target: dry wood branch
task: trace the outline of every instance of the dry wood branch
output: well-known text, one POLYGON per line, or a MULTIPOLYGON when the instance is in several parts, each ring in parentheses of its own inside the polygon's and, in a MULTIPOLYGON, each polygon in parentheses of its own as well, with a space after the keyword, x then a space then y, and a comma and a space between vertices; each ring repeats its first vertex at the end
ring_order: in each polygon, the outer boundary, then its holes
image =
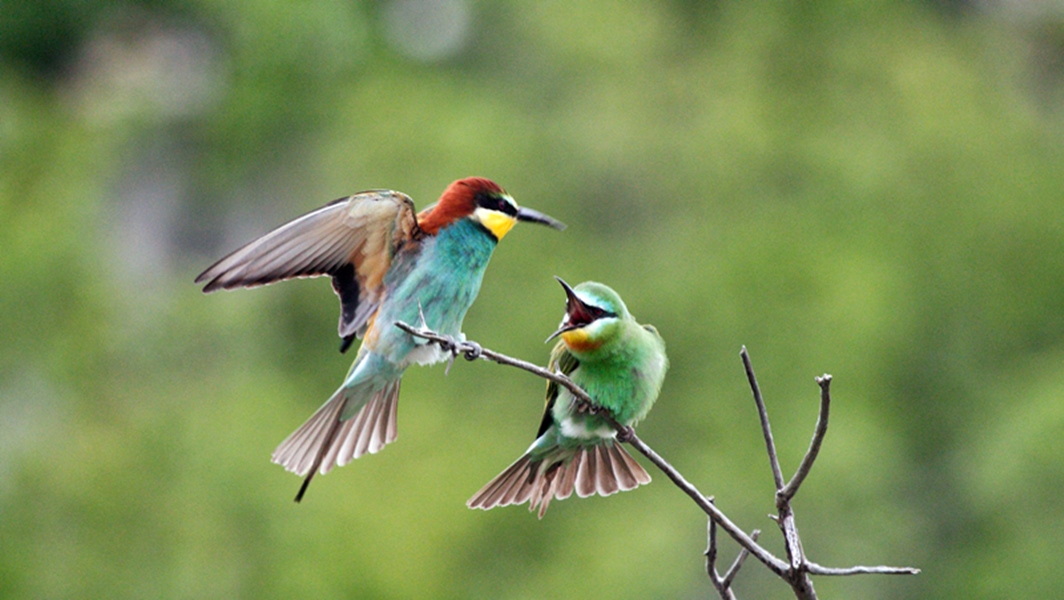
POLYGON ((873 566, 857 566, 846 568, 834 568, 824 567, 816 563, 809 561, 806 565, 809 573, 814 575, 837 576, 845 576, 861 574, 897 574, 914 575, 920 573, 920 569, 909 567, 873 566))
MULTIPOLYGON (((750 554, 746 548, 742 548, 737 556, 725 574, 721 577, 716 566, 716 561, 718 554, 717 545, 716 524, 713 518, 708 518, 707 547, 705 552, 707 573, 713 586, 723 600, 735 600, 736 596, 731 589, 731 584, 745 560, 750 554)), ((755 543, 760 534, 760 530, 753 530, 749 536, 755 543)))
POLYGON ((619 424, 607 410, 598 407, 585 391, 563 374, 487 349, 472 341, 460 341, 427 329, 423 319, 418 328, 399 321, 396 326, 411 335, 437 344, 454 356, 462 355, 468 360, 484 359, 521 369, 565 387, 577 400, 609 422, 618 433, 618 440, 629 444, 645 456, 709 516, 709 543, 706 551, 707 571, 714 586, 725 600, 735 598, 731 584, 747 556, 752 555, 787 583, 800 600, 813 600, 817 598, 809 575, 918 574, 920 569, 906 567, 860 566, 837 568, 824 567, 807 559, 803 551, 790 502, 811 470, 827 431, 830 402, 830 374, 817 378, 821 391, 820 412, 811 444, 790 482, 784 482, 765 406, 747 350, 743 347, 741 355, 757 408, 776 487, 776 502, 778 513, 774 518, 784 536, 788 558, 785 562, 757 544, 758 530, 748 535, 717 508, 711 498, 704 495, 669 463, 638 437, 632 428, 619 424), (716 527, 723 529, 742 548, 735 561, 722 578, 716 570, 716 527))
POLYGON ((821 389, 821 400, 820 409, 813 437, 808 450, 791 480, 777 492, 777 507, 782 502, 788 502, 792 499, 811 470, 813 463, 817 457, 823 440, 826 435, 830 410, 830 385, 832 378, 828 373, 815 379, 821 389))
POLYGON ((761 393, 746 347, 743 346, 740 353, 758 412, 770 465, 777 490, 784 486, 782 471, 780 467, 768 417, 761 393))

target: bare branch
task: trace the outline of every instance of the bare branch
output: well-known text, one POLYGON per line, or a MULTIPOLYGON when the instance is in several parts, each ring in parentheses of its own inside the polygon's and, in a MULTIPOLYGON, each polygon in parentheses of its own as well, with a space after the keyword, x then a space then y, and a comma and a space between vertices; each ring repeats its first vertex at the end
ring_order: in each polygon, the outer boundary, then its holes
POLYGON ((481 358, 504 365, 518 368, 559 384, 569 390, 577 400, 582 401, 619 432, 626 428, 615 421, 608 411, 600 410, 587 393, 570 379, 561 373, 551 371, 540 366, 487 349, 474 342, 468 341, 459 341, 452 337, 443 335, 428 329, 414 327, 402 322, 395 322, 396 327, 412 335, 435 342, 443 349, 456 355, 460 354, 471 361, 481 358))
POLYGON ((812 467, 826 433, 830 406, 830 374, 816 379, 821 389, 821 410, 811 445, 790 483, 784 484, 766 410, 746 348, 742 349, 741 354, 758 411, 776 486, 778 515, 770 515, 780 527, 785 539, 789 561, 783 561, 756 543, 760 530, 754 530, 750 536, 726 517, 715 505, 712 498, 704 495, 669 463, 643 442, 632 429, 617 422, 609 411, 597 406, 586 392, 566 376, 531 363, 489 350, 472 341, 461 341, 429 330, 422 319, 420 329, 398 321, 395 326, 411 335, 434 342, 454 356, 461 355, 471 361, 480 358, 521 369, 565 387, 576 400, 608 422, 618 433, 617 439, 629 444, 645 456, 709 516, 709 540, 706 552, 707 571, 714 586, 725 600, 734 600, 731 584, 747 556, 752 555, 789 584, 798 599, 815 600, 816 596, 809 575, 903 574, 918 574, 919 569, 905 567, 861 566, 846 568, 830 568, 808 561, 804 554, 790 502, 812 467), (739 554, 723 578, 716 571, 716 529, 718 525, 742 547, 739 554))
MULTIPOLYGON (((461 354, 468 360, 484 358, 498 363, 523 369, 546 379, 552 380, 564 385, 562 377, 534 364, 504 355, 481 347, 477 344, 468 341, 462 342, 448 336, 441 335, 429 329, 416 328, 403 322, 396 322, 395 326, 411 335, 429 340, 438 344, 443 350, 461 354)), ((582 395, 587 398, 586 393, 582 395)))
MULTIPOLYGON (((724 576, 720 575, 715 564, 718 555, 716 530, 718 526, 713 519, 709 517, 707 528, 707 548, 705 552, 706 562, 706 570, 712 584, 723 600, 736 600, 736 596, 731 588, 732 583, 746 559, 750 554, 749 550, 742 548, 724 576)), ((756 542, 761 530, 754 530, 750 535, 751 539, 756 542)), ((714 499, 710 498, 711 504, 714 499)))
POLYGON ((710 517, 707 521, 707 547, 704 553, 706 560, 706 567, 707 573, 712 580, 716 572, 716 559, 717 555, 716 534, 716 524, 710 517))
POLYGON ((711 583, 714 587, 722 600, 737 600, 734 593, 730 588, 730 584, 725 584, 716 567, 717 550, 716 537, 716 525, 712 518, 708 518, 708 527, 707 538, 707 548, 705 552, 706 562, 706 571, 711 583))
POLYGON ((813 437, 808 450, 791 480, 781 489, 777 493, 777 507, 783 502, 789 502, 794 496, 802 483, 811 470, 813 464, 818 455, 823 440, 827 433, 831 399, 830 392, 831 375, 827 374, 815 379, 821 389, 821 398, 820 409, 813 437))
MULTIPOLYGON (((722 579, 722 585, 727 588, 730 588, 732 582, 748 556, 749 556, 749 552, 746 548, 742 548, 734 561, 722 579)), ((759 538, 761 531, 756 529, 751 532, 750 537, 755 541, 759 538)))
POLYGON ((806 563, 807 570, 810 574, 830 576, 845 576, 863 574, 886 574, 891 575, 896 574, 915 575, 921 572, 919 568, 905 567, 875 566, 857 566, 846 568, 836 568, 824 567, 816 563, 810 561, 806 563))
POLYGON ((757 408, 769 458, 775 484, 777 490, 783 488, 784 482, 776 450, 766 409, 753 369, 747 349, 743 346, 740 353, 757 408))
POLYGON ((777 575, 784 576, 788 569, 788 564, 776 557, 763 548, 725 515, 708 499, 683 477, 680 473, 639 438, 633 434, 632 439, 628 442, 643 454, 670 478, 676 486, 682 490, 695 501, 698 506, 741 546, 746 549, 777 575))
POLYGON ((789 500, 780 494, 785 486, 767 412, 747 349, 743 346, 740 353, 758 412, 776 488, 776 503, 778 514, 774 519, 779 527, 784 538, 785 546, 789 561, 787 572, 783 576, 790 584, 797 598, 801 600, 816 600, 817 596, 811 580, 804 570, 806 559, 789 500))

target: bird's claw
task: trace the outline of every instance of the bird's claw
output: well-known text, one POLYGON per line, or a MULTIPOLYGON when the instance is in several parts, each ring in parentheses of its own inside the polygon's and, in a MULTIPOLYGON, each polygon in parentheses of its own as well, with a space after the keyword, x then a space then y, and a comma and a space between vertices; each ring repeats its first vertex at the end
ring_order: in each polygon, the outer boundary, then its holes
POLYGON ((466 341, 464 344, 463 355, 466 360, 473 361, 481 357, 484 348, 478 343, 470 341, 466 341))
POLYGON ((456 357, 460 351, 460 342, 452 336, 445 336, 441 336, 442 339, 437 342, 440 348, 449 355, 445 369, 445 375, 448 375, 456 357))
POLYGON ((582 400, 577 400, 574 404, 575 408, 578 413, 583 414, 594 415, 598 413, 601 408, 596 405, 582 400))
POLYGON ((459 343, 453 336, 441 336, 442 339, 437 343, 443 351, 451 354, 452 358, 459 353, 459 343))
POLYGON ((462 355, 467 361, 474 361, 481 357, 484 348, 478 343, 469 341, 461 340, 452 336, 440 336, 444 339, 437 341, 441 349, 450 354, 445 372, 445 376, 449 371, 457 356, 462 355))
POLYGON ((625 425, 621 427, 617 432, 616 438, 619 442, 623 443, 627 443, 633 440, 635 436, 635 432, 633 427, 625 425))

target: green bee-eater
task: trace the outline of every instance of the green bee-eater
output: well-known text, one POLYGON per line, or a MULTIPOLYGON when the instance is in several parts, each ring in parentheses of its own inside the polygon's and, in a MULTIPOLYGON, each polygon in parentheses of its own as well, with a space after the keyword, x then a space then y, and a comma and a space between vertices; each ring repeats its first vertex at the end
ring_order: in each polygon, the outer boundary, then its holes
MULTIPOLYGON (((573 288, 558 278, 567 295, 566 313, 558 330, 548 340, 561 336, 551 354, 549 369, 566 375, 588 393, 598 407, 606 409, 623 426, 633 426, 647 415, 658 395, 668 366, 664 342, 654 327, 637 323, 616 291, 600 283, 584 282, 573 288)), ((617 441, 615 429, 599 415, 580 409, 567 389, 551 382, 547 386, 546 407, 536 439, 523 456, 485 486, 466 503, 468 507, 486 509, 529 501, 531 510, 539 509, 538 516, 542 519, 552 498, 565 499, 575 490, 579 498, 597 494, 605 496, 650 482, 650 476, 617 441)))
POLYGON ((394 326, 397 321, 417 324, 422 310, 426 326, 442 334, 460 338, 464 316, 478 294, 485 269, 498 241, 520 220, 563 229, 564 225, 548 216, 520 206, 498 184, 484 178, 468 178, 452 182, 435 205, 417 214, 411 199, 403 193, 385 190, 368 191, 335 201, 275 229, 221 259, 197 277, 196 282, 205 284, 204 291, 256 286, 297 277, 330 276, 341 305, 339 332, 344 352, 357 336, 363 341, 343 384, 312 417, 278 446, 271 460, 306 478, 295 500, 300 501, 316 471, 323 474, 367 453, 374 453, 396 439, 396 408, 402 374, 410 364, 432 364, 448 358, 438 346, 413 337, 394 326))

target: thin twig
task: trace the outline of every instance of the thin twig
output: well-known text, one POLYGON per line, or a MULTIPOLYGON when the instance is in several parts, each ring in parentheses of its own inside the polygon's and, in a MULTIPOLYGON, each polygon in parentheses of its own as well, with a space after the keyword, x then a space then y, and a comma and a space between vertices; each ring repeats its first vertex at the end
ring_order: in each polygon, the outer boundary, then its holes
POLYGON ((747 349, 743 346, 740 353, 749 383, 753 393, 761 424, 775 484, 777 490, 783 488, 784 482, 776 450, 766 409, 753 369, 747 349))
POLYGON ((861 574, 886 574, 890 575, 897 574, 915 575, 921 572, 919 568, 905 567, 877 566, 857 566, 845 568, 838 568, 824 567, 808 560, 806 564, 807 570, 810 574, 830 576, 845 576, 861 574))
MULTIPOLYGON (((718 555, 716 530, 718 526, 713 519, 709 517, 707 528, 707 548, 705 552, 707 574, 713 586, 723 600, 736 600, 736 596, 731 588, 731 584, 745 560, 751 553, 745 548, 741 548, 739 553, 723 577, 720 575, 716 566, 716 560, 718 555)), ((751 539, 756 541, 760 534, 760 530, 754 530, 750 535, 751 539)))
MULTIPOLYGON (((707 547, 705 552, 706 562, 706 571, 711 583, 714 587, 722 600, 737 600, 733 590, 730 589, 730 583, 726 584, 716 568, 717 549, 716 538, 716 524, 712 518, 708 518, 707 547)), ((742 552, 746 552, 744 548, 742 552)))
MULTIPOLYGON (((518 368, 532 373, 540 377, 557 383, 564 386, 572 392, 577 398, 593 404, 593 400, 578 386, 562 374, 553 372, 537 365, 496 352, 469 341, 459 341, 449 336, 445 336, 430 330, 416 328, 403 322, 395 322, 396 327, 414 336, 423 338, 439 344, 443 350, 463 355, 467 360, 475 360, 481 358, 501 364, 518 368)), ((608 414, 603 414, 607 419, 611 418, 608 414)))
POLYGON ((787 563, 776 557, 763 548, 725 515, 690 483, 673 467, 639 438, 633 434, 629 443, 645 456, 669 477, 673 482, 699 505, 703 510, 709 516, 742 547, 746 549, 756 558, 778 575, 783 576, 788 568, 787 563))
MULTIPOLYGON (((730 587, 732 582, 748 556, 749 556, 749 551, 745 548, 741 548, 740 551, 735 560, 723 577, 721 582, 724 587, 730 587)), ((756 529, 751 532, 750 537, 756 542, 760 535, 761 531, 756 529)))
MULTIPOLYGON (((729 568, 722 577, 719 573, 716 566, 716 561, 718 554, 717 546, 716 525, 715 521, 711 518, 708 519, 707 548, 705 553, 706 559, 706 570, 712 584, 723 600, 735 600, 735 595, 731 586, 739 571, 750 553, 746 548, 742 548, 729 568)), ((751 539, 756 541, 760 535, 760 530, 753 530, 750 535, 751 539)))
POLYGON ((716 524, 711 518, 707 520, 707 547, 704 553, 706 560, 706 566, 707 574, 713 579, 716 567, 717 546, 716 545, 716 524))
POLYGON ((784 577, 790 584, 797 598, 801 600, 816 600, 817 596, 813 585, 805 570, 806 559, 789 497, 782 497, 781 492, 785 486, 767 412, 747 349, 743 346, 740 353, 756 405, 777 492, 776 497, 777 514, 775 520, 784 538, 785 546, 789 561, 789 567, 784 577))
POLYGON ((833 378, 829 373, 815 379, 821 389, 821 400, 819 413, 813 437, 808 450, 791 480, 781 489, 777 493, 777 507, 782 502, 789 502, 797 492, 799 487, 808 475, 819 452, 822 443, 827 433, 831 399, 830 394, 830 384, 833 378))

